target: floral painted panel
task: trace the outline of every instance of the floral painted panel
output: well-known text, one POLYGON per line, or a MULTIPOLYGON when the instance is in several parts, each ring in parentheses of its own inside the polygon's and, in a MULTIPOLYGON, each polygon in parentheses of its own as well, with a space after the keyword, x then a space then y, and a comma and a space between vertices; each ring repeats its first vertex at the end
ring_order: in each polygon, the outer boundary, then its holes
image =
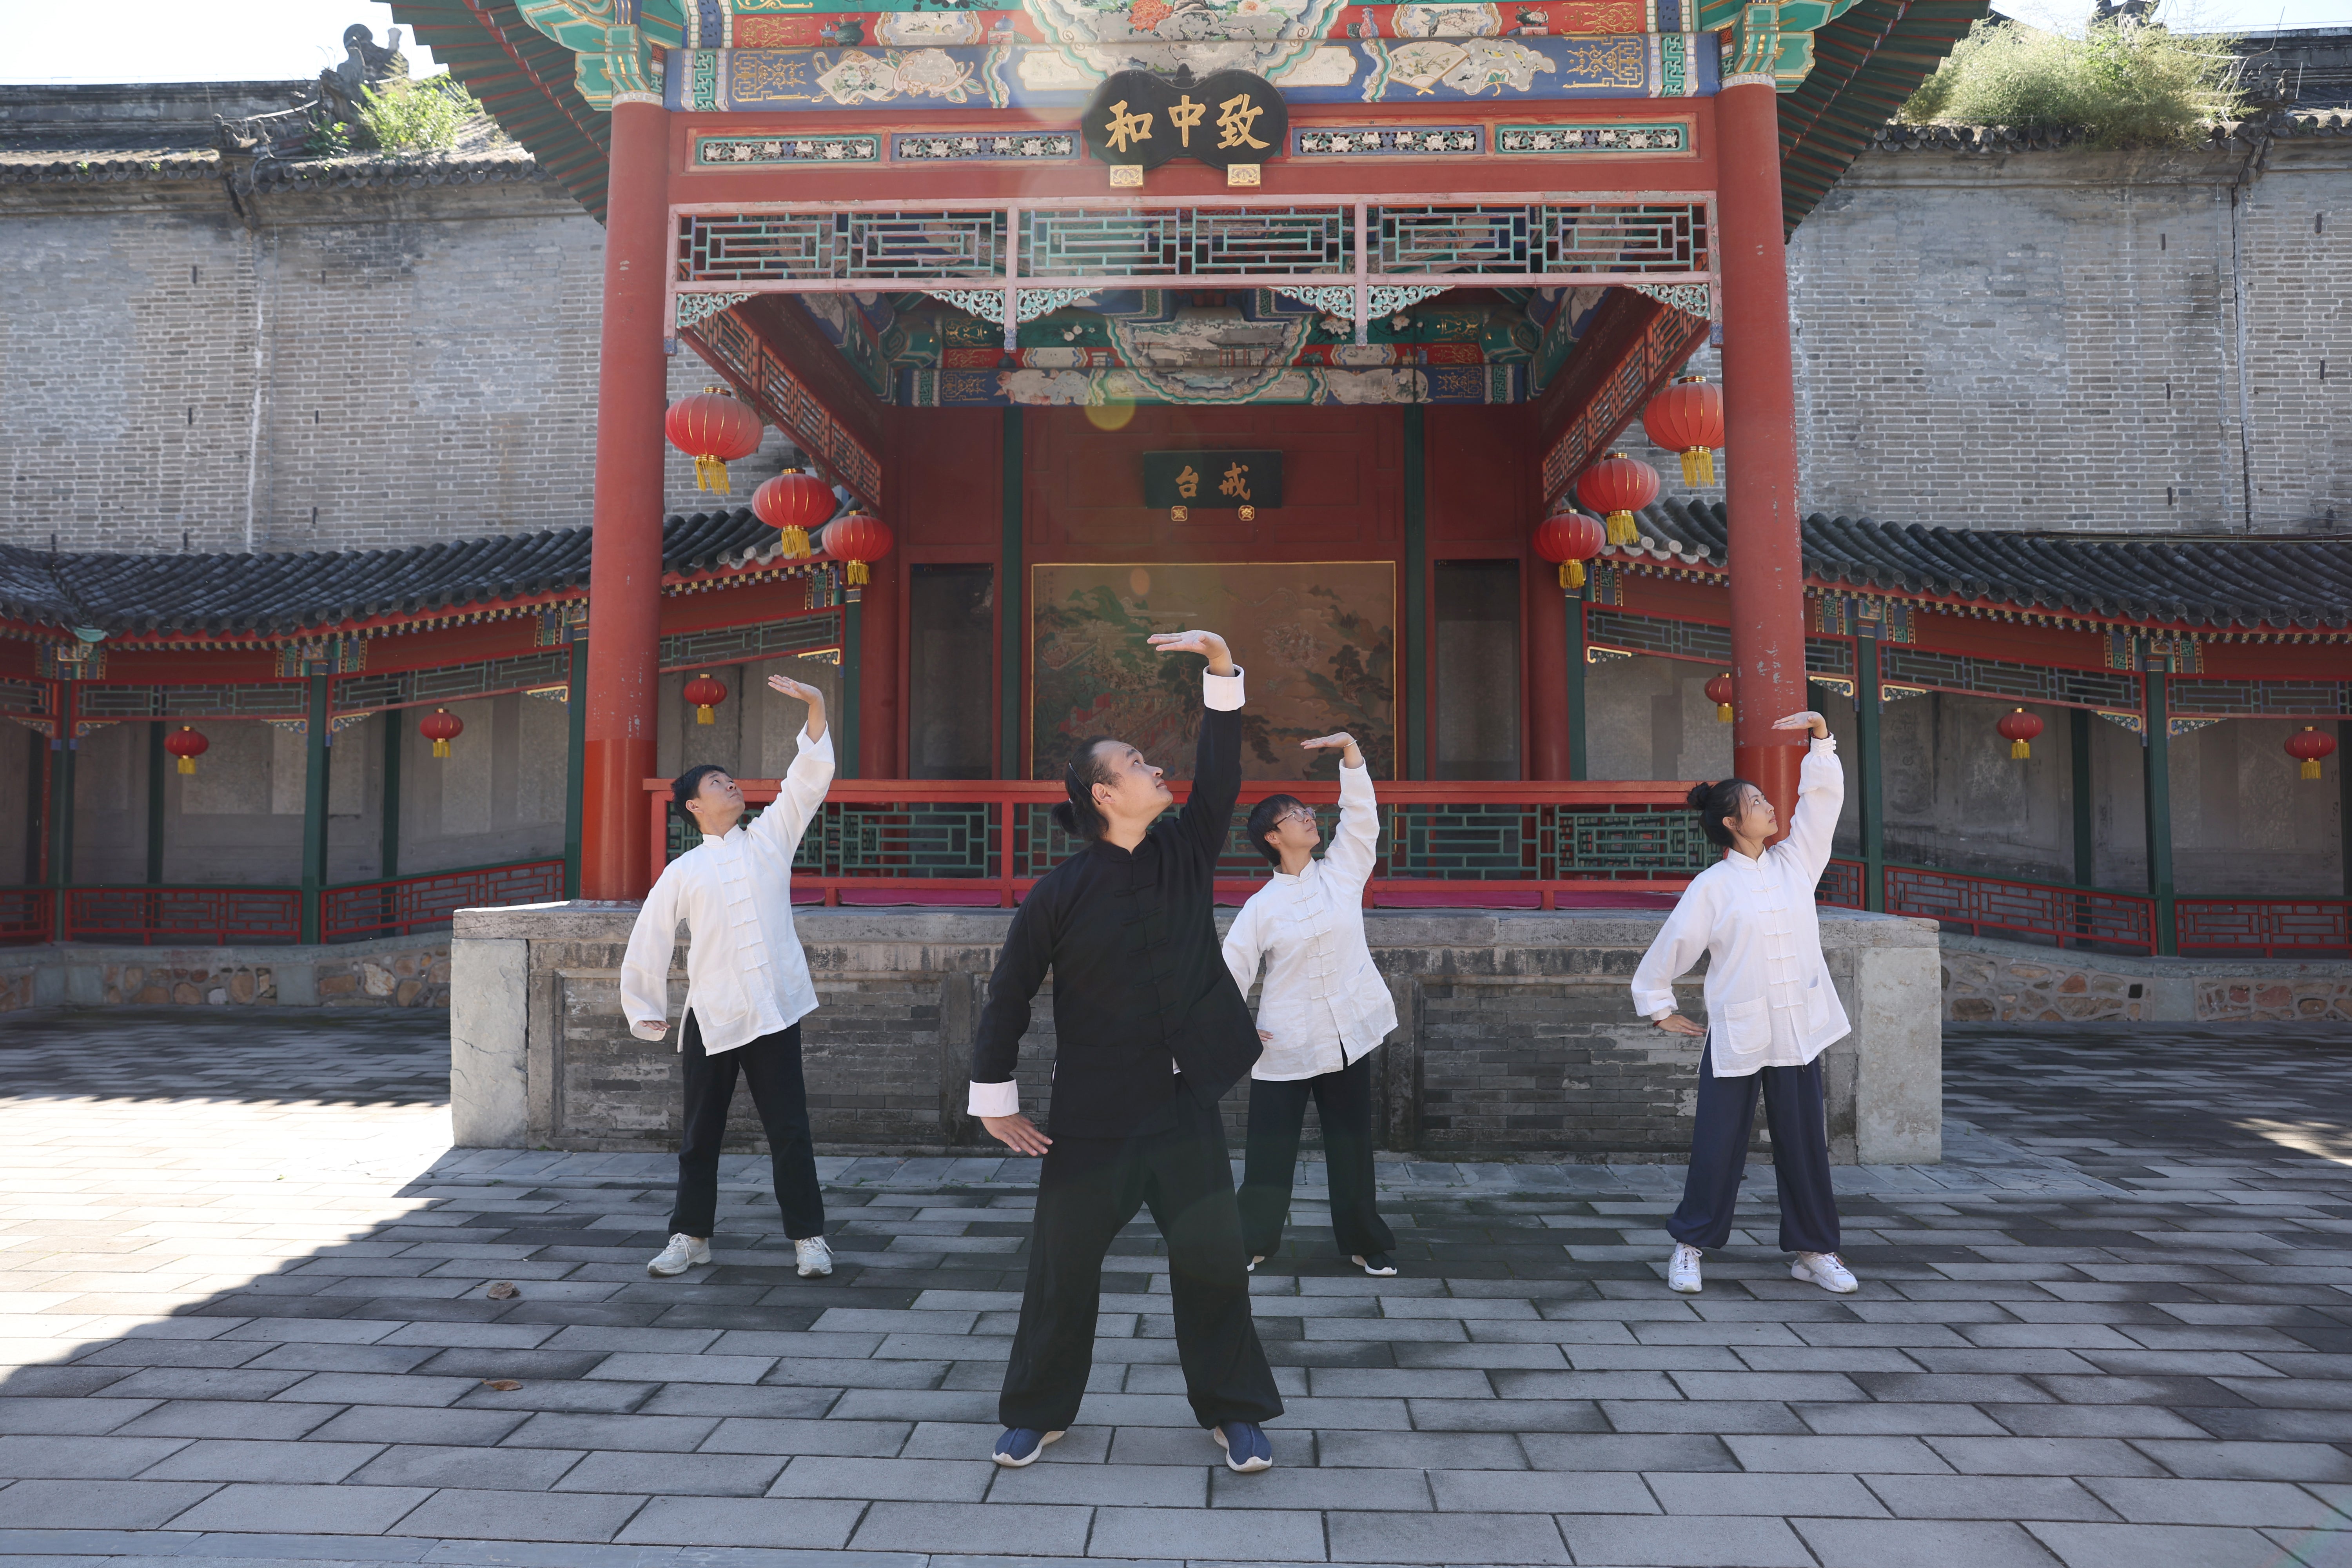
POLYGON ((1032 568, 1032 777, 1058 780, 1077 741, 1099 733, 1129 741, 1173 778, 1189 778, 1200 706, 1199 658, 1160 655, 1146 641, 1152 633, 1199 627, 1223 634, 1247 675, 1248 704, 1244 712, 1245 777, 1286 780, 1334 777, 1328 753, 1302 752, 1297 742, 1344 729, 1358 737, 1375 778, 1395 777, 1394 662, 1395 567, 1388 562, 1303 563, 1045 564, 1032 568))

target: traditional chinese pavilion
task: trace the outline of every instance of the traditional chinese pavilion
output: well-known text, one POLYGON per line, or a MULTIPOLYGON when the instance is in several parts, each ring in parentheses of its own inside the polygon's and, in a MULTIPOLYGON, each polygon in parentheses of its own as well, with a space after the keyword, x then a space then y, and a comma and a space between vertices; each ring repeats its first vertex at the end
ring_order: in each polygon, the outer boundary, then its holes
POLYGON ((1271 788, 1305 777, 1293 742, 1344 723, 1373 752, 1391 822, 1375 902, 1540 905, 1667 892, 1703 862, 1676 782, 1593 707, 1628 660, 1719 674, 1734 765, 1789 805, 1799 752, 1768 727, 1779 713, 1822 706, 1854 758, 1849 844, 1822 897, 2039 941, 2140 952, 2326 952, 2347 949, 2340 763, 2324 761, 2352 710, 2352 550, 2342 540, 2137 542, 1800 519, 1784 237, 1983 7, 1981 0, 1531 0, 1531 4, 1356 5, 1335 0, 1032 0, 1013 10, 832 0, 394 0, 394 12, 608 227, 593 525, 373 554, 142 557, 0 552, 0 703, 34 734, 11 929, 19 940, 335 942, 428 930, 458 905, 639 895, 669 851, 660 779, 695 760, 772 778, 796 723, 756 679, 783 658, 835 698, 845 777, 803 855, 801 895, 835 903, 1009 903, 1062 849, 1043 819, 1073 738, 1115 731, 1181 763, 1186 700, 1141 637, 1189 623, 1227 630, 1251 671, 1253 770, 1271 788), (2000 759, 2064 758, 2072 860, 2038 874, 1888 853, 1885 730, 1906 697, 1973 701, 2000 759), (2285 892, 2176 888, 2168 748, 2222 719, 2270 726, 2278 774, 2246 774, 2314 835, 2285 892), (677 354, 795 445, 843 512, 803 555, 733 493, 664 522, 665 418, 677 354), (1623 507, 1567 589, 1537 534, 1705 345, 1721 354, 1722 502, 1623 507), (239 818, 259 826, 174 839, 179 814, 239 818), (2137 806, 2130 826, 2092 820, 2121 780, 2137 806), (278 824, 221 780, 265 780, 278 824), (74 783, 100 773, 139 782, 101 799, 74 783), (234 746, 287 765, 225 771, 234 746))

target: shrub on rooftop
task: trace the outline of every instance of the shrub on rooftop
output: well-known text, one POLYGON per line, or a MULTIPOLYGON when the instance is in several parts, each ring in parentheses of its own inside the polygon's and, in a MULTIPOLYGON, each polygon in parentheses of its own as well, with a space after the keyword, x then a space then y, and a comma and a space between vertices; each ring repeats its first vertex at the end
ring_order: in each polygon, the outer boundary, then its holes
POLYGON ((385 153, 444 151, 455 145, 469 121, 484 114, 479 102, 453 77, 444 74, 415 81, 399 78, 363 90, 360 119, 365 139, 385 153))
POLYGON ((2239 60, 2222 37, 2176 34, 2158 22, 2120 16, 2094 20, 2079 39, 1999 19, 1979 22, 1897 113, 1906 124, 1953 123, 2042 132, 2082 130, 2095 147, 2119 148, 2177 146, 2196 140, 2204 125, 2237 110, 2239 60))

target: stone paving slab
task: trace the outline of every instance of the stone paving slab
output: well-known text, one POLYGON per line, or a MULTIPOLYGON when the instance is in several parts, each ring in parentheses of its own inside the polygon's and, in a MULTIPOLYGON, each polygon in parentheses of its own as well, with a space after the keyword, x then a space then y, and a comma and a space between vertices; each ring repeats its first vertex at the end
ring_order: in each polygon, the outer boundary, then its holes
POLYGON ((1858 1296, 1836 1300, 1790 1279, 1773 1241, 1770 1166, 1752 1169, 1734 1238, 1695 1300, 1670 1296, 1660 1278, 1680 1168, 1382 1158, 1379 1174, 1404 1273, 1371 1281, 1333 1253, 1319 1164, 1306 1164, 1286 1247, 1252 1282, 1263 1334, 1288 1405, 1270 1473, 1232 1476, 1189 1419, 1173 1362, 1165 1261, 1147 1226, 1115 1247, 1083 1424, 1024 1472, 985 1461, 1024 1260, 1034 1165, 999 1157, 823 1160, 839 1266, 831 1280, 797 1279, 758 1160, 726 1158, 716 1264, 677 1280, 650 1281, 673 1167, 666 1156, 449 1150, 440 1018, 226 1013, 16 1014, 0 1022, 0 1566, 420 1563, 463 1568, 1003 1568, 1087 1557, 1129 1563, 1664 1565, 2352 1564, 2352 1032, 2321 1027, 1951 1032, 1947 1164, 1837 1173, 1858 1296))

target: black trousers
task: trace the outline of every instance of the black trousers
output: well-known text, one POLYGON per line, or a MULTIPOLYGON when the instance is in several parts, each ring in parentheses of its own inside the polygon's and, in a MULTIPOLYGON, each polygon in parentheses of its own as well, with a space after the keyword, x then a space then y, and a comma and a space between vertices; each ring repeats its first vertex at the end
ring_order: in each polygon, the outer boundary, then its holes
POLYGON ((824 1235, 824 1207, 816 1173, 801 1055, 801 1035, 798 1024, 724 1052, 705 1053, 696 1016, 689 1009, 683 1025, 684 1114, 677 1199, 669 1222, 671 1233, 708 1238, 714 1230, 719 1158, 738 1074, 746 1079, 771 1150, 774 1189, 788 1238, 803 1239, 824 1235))
POLYGON ((1819 1058, 1802 1067, 1768 1067, 1744 1078, 1717 1079, 1711 1069, 1711 1049, 1703 1047, 1691 1161, 1683 1200, 1667 1226, 1675 1240, 1708 1250, 1725 1246, 1731 1230, 1759 1091, 1764 1102, 1778 1182, 1780 1248, 1785 1251, 1832 1252, 1838 1249, 1840 1233, 1827 1146, 1822 1062, 1819 1058))
POLYGON ((1122 1139, 1055 1138, 1042 1163, 1030 1258, 1020 1319, 1000 1401, 1000 1417, 1005 1426, 1062 1431, 1074 1424, 1091 1370, 1104 1258, 1120 1228, 1146 1205, 1168 1247, 1176 1344, 1193 1415, 1204 1427, 1236 1420, 1262 1423, 1281 1415, 1284 1407, 1255 1328, 1227 1149, 1218 1111, 1179 1087, 1173 1128, 1122 1139))
POLYGON ((1278 1249, 1293 1190, 1296 1163, 1307 1103, 1314 1100, 1325 1145, 1333 1234, 1341 1256, 1368 1256, 1393 1248, 1393 1234, 1376 1211, 1370 1055, 1338 1071, 1303 1079, 1278 1081, 1251 1080, 1244 1173, 1239 1197, 1244 1249, 1253 1257, 1273 1257, 1278 1249))

